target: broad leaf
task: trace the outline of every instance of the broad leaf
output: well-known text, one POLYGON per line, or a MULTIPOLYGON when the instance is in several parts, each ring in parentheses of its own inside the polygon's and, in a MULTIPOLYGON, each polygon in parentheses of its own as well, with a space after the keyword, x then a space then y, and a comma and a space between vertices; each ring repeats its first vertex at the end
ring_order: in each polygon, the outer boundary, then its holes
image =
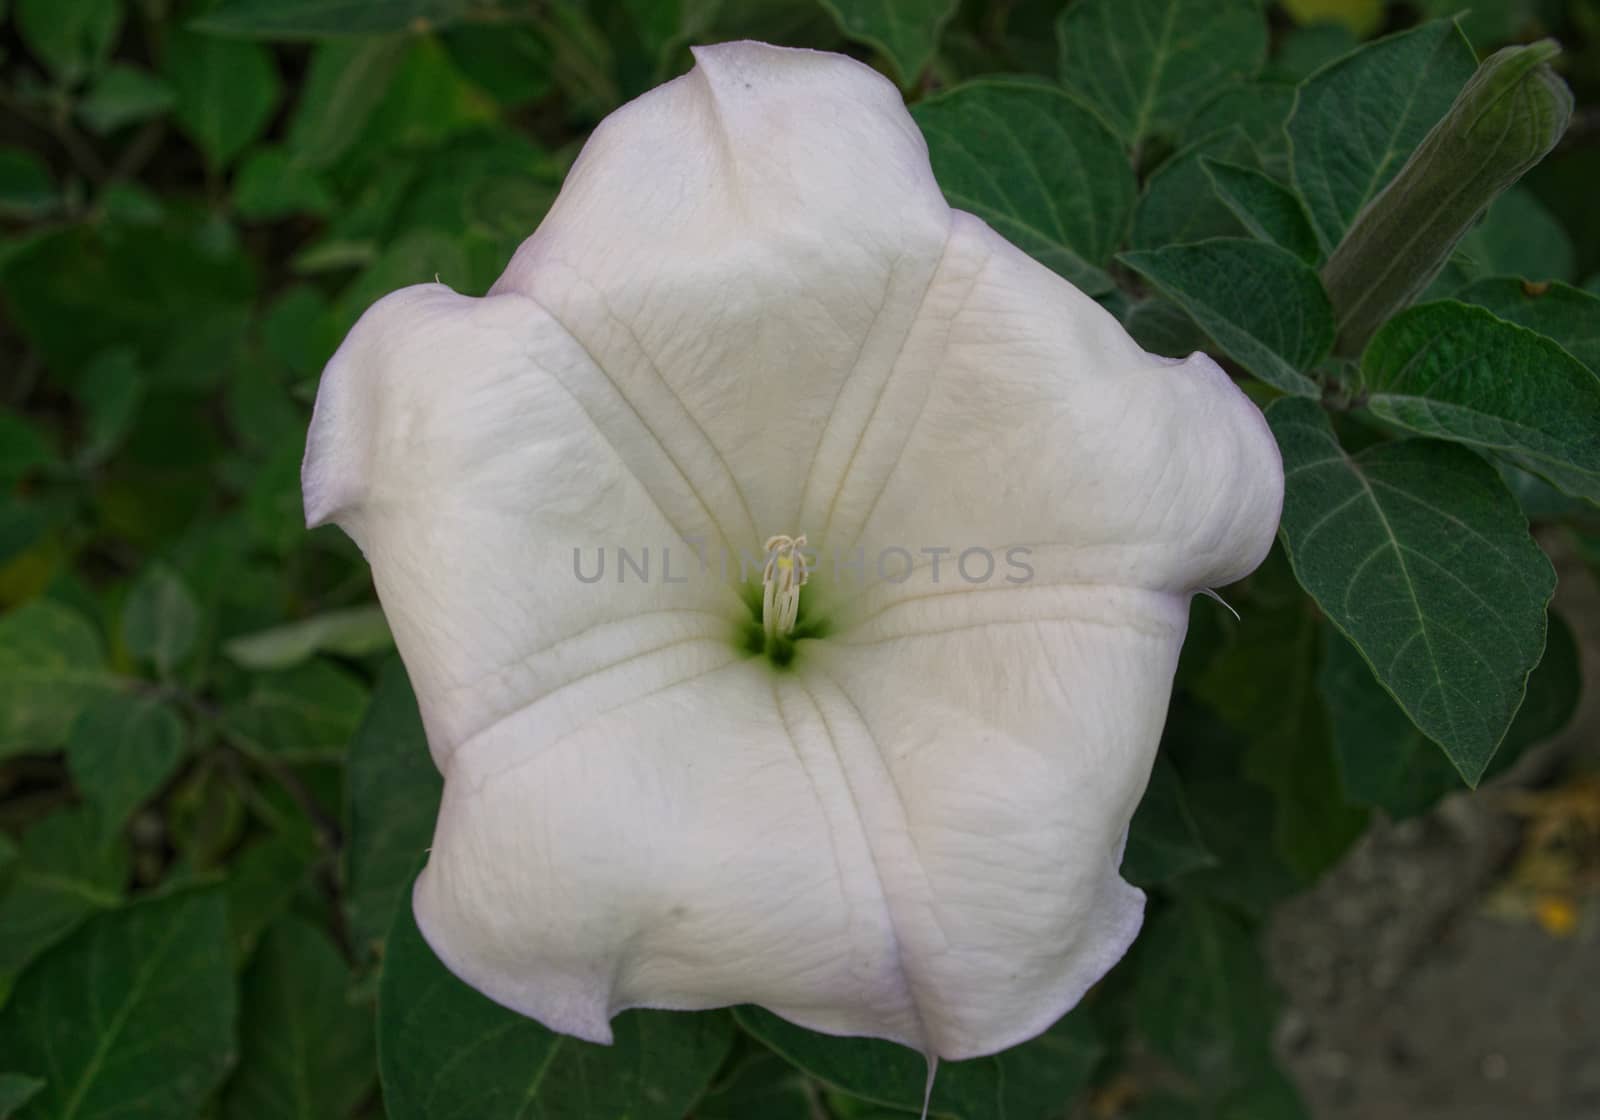
POLYGON ((104 647, 92 624, 71 609, 51 600, 39 599, 0 616, 0 756, 28 750, 49 750, 61 746, 80 711, 92 700, 112 690, 117 684, 106 668, 104 647))
POLYGON ((15 7, 16 28, 27 48, 54 76, 59 86, 71 86, 98 69, 115 44, 123 23, 123 4, 118 0, 17 0, 15 7))
POLYGON ((1281 531, 1298 579, 1332 621, 1352 640, 1417 726, 1441 743, 1466 781, 1477 783, 1522 701, 1527 675, 1541 655, 1545 638, 1545 608, 1554 590, 1554 571, 1530 535, 1522 512, 1493 469, 1466 449, 1422 439, 1380 443, 1352 456, 1341 448, 1324 412, 1310 401, 1281 400, 1266 413, 1284 456, 1286 492, 1281 531))
POLYGON ((235 997, 223 901, 219 890, 185 892, 100 915, 26 973, 0 1018, 0 1051, 20 1067, 48 1071, 46 1088, 23 1109, 21 1118, 88 1120, 117 1117, 173 1117, 197 1115, 234 1060, 235 997))
POLYGON ((1148 888, 1195 870, 1216 865, 1217 859, 1207 846, 1189 809, 1180 776, 1165 755, 1158 755, 1145 792, 1131 822, 1121 870, 1124 877, 1136 885, 1148 888))
POLYGON ((1327 729, 1327 718, 1315 689, 1319 623, 1281 550, 1274 550, 1262 567, 1234 591, 1241 618, 1231 625, 1231 636, 1189 688, 1247 739, 1240 758, 1246 776, 1273 792, 1274 802, 1272 835, 1277 852, 1302 881, 1311 881, 1341 856, 1365 825, 1365 813, 1346 804, 1337 786, 1333 751, 1327 729))
POLYGON ((1206 136, 1171 155, 1150 175, 1136 207, 1128 244, 1135 249, 1154 249, 1216 237, 1242 237, 1249 232, 1212 189, 1201 159, 1208 157, 1237 162, 1253 159, 1253 150, 1245 134, 1235 126, 1206 136))
POLYGON ((92 131, 104 135, 131 124, 162 115, 174 105, 175 97, 171 87, 155 75, 133 65, 119 64, 111 67, 100 77, 78 107, 79 114, 92 131))
POLYGON ((1317 241, 1303 206, 1293 193, 1263 172, 1236 164, 1202 157, 1202 164, 1218 196, 1254 236, 1284 248, 1306 263, 1315 264, 1319 256, 1317 241))
POLYGON ((1314 74, 1302 84, 1294 112, 1286 126, 1291 140, 1293 177, 1325 252, 1336 246, 1358 212, 1391 180, 1430 129, 1447 113, 1457 93, 1476 68, 1475 54, 1452 22, 1438 21, 1370 43, 1314 74))
POLYGON ((1262 81, 1240 83, 1226 88, 1203 106, 1185 126, 1184 140, 1198 140, 1219 131, 1236 128, 1243 133, 1261 166, 1276 179, 1286 181, 1289 176, 1289 146, 1284 126, 1294 106, 1296 90, 1293 85, 1262 81))
POLYGON ((351 1001, 352 975, 325 934, 298 918, 285 917, 270 928, 243 978, 239 1069, 227 1085, 221 1113, 226 1120, 345 1120, 373 1086, 375 1058, 371 1009, 351 1001))
POLYGON ((66 745, 67 761, 75 785, 87 801, 98 808, 104 821, 117 828, 171 777, 183 754, 185 730, 182 720, 167 702, 154 697, 112 692, 93 701, 74 724, 66 745))
POLYGON ((1267 23, 1255 0, 1081 0, 1066 7, 1057 24, 1061 83, 1097 109, 1127 143, 1132 144, 1153 133, 1175 130, 1219 86, 1255 74, 1266 57, 1267 23))
POLYGON ((241 218, 252 221, 267 221, 302 214, 323 215, 334 209, 334 200, 326 187, 314 172, 300 164, 283 148, 264 146, 255 149, 242 163, 235 181, 234 202, 236 211, 241 218))
POLYGON ((511 1115, 581 1116, 588 1120, 678 1120, 705 1089, 727 1053, 733 1035, 724 1013, 629 1012, 613 1020, 614 1043, 603 1047, 554 1033, 491 1001, 448 973, 422 938, 408 905, 399 907, 386 946, 379 999, 378 1046, 385 1107, 392 1120, 470 1120, 511 1115))
POLYGON ((1466 276, 1475 279, 1493 276, 1512 275, 1534 281, 1567 281, 1573 279, 1576 267, 1577 249, 1559 220, 1526 187, 1516 186, 1506 191, 1491 205, 1482 219, 1459 243, 1456 256, 1466 276))
POLYGON ((1162 293, 1183 308, 1229 355, 1263 380, 1289 394, 1311 397, 1319 394, 1316 384, 1303 373, 1325 358, 1333 340, 1333 316, 1316 274, 1295 256, 1273 244, 1239 239, 1215 239, 1194 244, 1125 253, 1119 258, 1150 280, 1162 293))
POLYGON ((123 606, 121 623, 123 643, 134 656, 152 663, 164 677, 192 651, 200 627, 201 611, 194 595, 180 574, 168 565, 158 563, 148 567, 130 589, 123 606))
POLYGON ((297 761, 310 761, 342 757, 368 698, 361 680, 328 661, 317 658, 291 668, 255 676, 247 699, 229 706, 224 712, 223 729, 232 741, 248 752, 297 761))
POLYGON ((1559 282, 1533 283, 1513 277, 1492 277, 1475 281, 1456 293, 1455 298, 1487 309, 1497 316, 1552 339, 1596 373, 1600 373, 1600 296, 1559 282))
POLYGON ((1040 85, 987 81, 968 84, 917 105, 913 114, 928 142, 933 167, 950 204, 973 212, 1040 261, 1093 295, 1112 289, 1111 279, 1102 271, 1126 229, 1137 192, 1133 172, 1116 138, 1091 114, 1058 90, 1040 85))
POLYGON ((473 0, 342 0, 334 4, 324 0, 224 0, 194 22, 194 27, 220 35, 296 40, 338 36, 368 35, 409 30, 444 27, 462 18, 473 5, 473 0))
POLYGON ((255 843, 233 858, 226 885, 229 931, 237 960, 242 962, 250 956, 268 925, 286 909, 294 896, 308 882, 316 853, 314 842, 307 836, 276 835, 255 843))
POLYGON ((1367 408, 1382 419, 1420 434, 1453 440, 1496 452, 1575 495, 1600 501, 1600 378, 1551 339, 1500 319, 1483 308, 1448 301, 1414 307, 1389 320, 1366 348, 1361 369, 1367 408))
POLYGON ((310 168, 328 167, 356 142, 384 96, 405 54, 406 41, 401 35, 332 41, 317 46, 290 126, 287 145, 301 163, 310 168))
POLYGON ((0 1004, 4 1003, 14 981, 34 959, 67 936, 93 913, 119 906, 128 872, 126 853, 118 837, 106 829, 93 809, 80 808, 59 812, 36 823, 24 834, 7 889, 0 896, 0 1004))
POLYGON ((956 10, 958 0, 822 0, 823 5, 832 13, 845 35, 878 48, 892 63, 903 87, 914 83, 933 58, 941 32, 956 10))
POLYGON ((380 608, 375 605, 331 611, 233 639, 225 644, 224 651, 234 662, 247 669, 266 670, 287 668, 304 662, 320 652, 352 657, 360 657, 392 648, 393 641, 380 608))
POLYGON ((1197 869, 1183 875, 1176 884, 1181 891, 1223 901, 1256 917, 1264 917, 1273 907, 1304 885, 1282 858, 1279 817, 1282 807, 1270 791, 1240 777, 1214 776, 1184 781, 1187 802, 1207 848, 1216 854, 1217 866, 1197 869))
POLYGON ((1154 1048, 1186 1074, 1205 1085, 1220 1088, 1246 1080, 1268 1059, 1278 1000, 1251 932, 1224 910, 1207 902, 1185 899, 1156 915, 1148 924, 1139 943, 1134 1015, 1138 1029, 1154 1048))
MULTIPOLYGON (((1069 1014, 1037 1038, 988 1058, 939 1063, 928 1112, 973 1120, 1051 1120, 1085 1088, 1105 1049, 1086 1014, 1069 1014)), ((846 1092, 877 1103, 914 1112, 922 1109, 929 1068, 924 1056, 896 1044, 875 1039, 835 1037, 804 1030, 757 1006, 740 1006, 734 1013, 741 1026, 775 1051, 819 1079, 846 1092)))
POLYGON ((45 1083, 42 1079, 18 1073, 0 1073, 0 1120, 7 1120, 18 1113, 22 1107, 45 1087, 45 1083))
POLYGON ((365 955, 385 938, 398 908, 410 906, 408 889, 416 868, 431 839, 443 783, 431 757, 415 699, 402 663, 395 657, 384 666, 369 704, 348 751, 347 820, 350 839, 345 855, 350 931, 357 952, 365 955))
POLYGON ((176 94, 175 112, 178 123, 201 150, 213 167, 225 167, 265 129, 281 94, 281 83, 271 54, 259 45, 223 40, 176 29, 168 34, 164 71, 176 94))
MULTIPOLYGON (((1373 676, 1371 668, 1349 642, 1330 631, 1318 682, 1329 708, 1342 788, 1353 802, 1381 808, 1395 818, 1412 817, 1429 809, 1444 795, 1464 788, 1457 772, 1439 746, 1418 730, 1373 676)), ((1552 613, 1544 657, 1529 678, 1526 697, 1486 775, 1504 771, 1529 746, 1548 738, 1570 722, 1581 692, 1582 678, 1576 641, 1567 625, 1552 613)))
POLYGON ((809 1077, 778 1056, 769 1052, 757 1052, 741 1062, 694 1107, 694 1120, 815 1120, 816 1085, 809 1077))

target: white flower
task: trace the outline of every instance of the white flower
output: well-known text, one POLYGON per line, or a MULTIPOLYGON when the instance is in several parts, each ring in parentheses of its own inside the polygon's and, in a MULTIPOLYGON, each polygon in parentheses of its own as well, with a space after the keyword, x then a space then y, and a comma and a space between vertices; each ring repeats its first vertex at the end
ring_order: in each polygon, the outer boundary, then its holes
POLYGON ((550 213, 485 299, 426 284, 391 294, 366 313, 330 363, 321 383, 303 474, 308 522, 336 521, 362 546, 416 691, 445 791, 429 862, 414 891, 417 922, 440 958, 470 985, 560 1032, 608 1042, 610 1017, 629 1007, 706 1008, 752 1001, 817 1031, 886 1037, 947 1060, 992 1053, 1046 1029, 1118 960, 1139 929, 1144 897, 1117 875, 1121 845, 1153 760, 1192 593, 1243 577, 1267 552, 1281 508, 1281 461, 1261 414, 1204 355, 1176 363, 1144 353, 1102 308, 941 197, 919 133, 890 83, 846 57, 738 42, 697 51, 697 68, 613 113, 593 134, 550 213), (770 568, 763 621, 762 545, 805 533, 811 558, 770 568), (717 569, 722 554, 758 558, 743 589, 717 569), (650 549, 650 580, 615 562, 650 549))

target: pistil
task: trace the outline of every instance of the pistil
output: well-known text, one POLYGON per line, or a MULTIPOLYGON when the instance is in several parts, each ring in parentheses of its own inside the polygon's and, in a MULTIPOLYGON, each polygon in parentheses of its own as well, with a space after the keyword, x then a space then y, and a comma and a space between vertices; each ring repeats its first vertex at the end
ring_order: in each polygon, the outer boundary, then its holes
POLYGON ((807 538, 802 534, 796 537, 776 535, 766 540, 765 551, 767 558, 763 574, 763 595, 762 622, 768 640, 787 636, 793 632, 798 615, 801 589, 810 577, 804 550, 807 538))

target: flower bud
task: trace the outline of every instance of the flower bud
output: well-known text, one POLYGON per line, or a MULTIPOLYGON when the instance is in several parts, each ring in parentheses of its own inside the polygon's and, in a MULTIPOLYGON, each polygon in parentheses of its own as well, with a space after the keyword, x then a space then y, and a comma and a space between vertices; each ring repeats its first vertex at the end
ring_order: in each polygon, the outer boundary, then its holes
POLYGON ((1459 93, 1447 115, 1430 131, 1398 174, 1358 215, 1322 269, 1322 276, 1338 321, 1337 352, 1353 357, 1386 319, 1414 299, 1440 271, 1456 244, 1503 191, 1552 149, 1565 131, 1574 102, 1569 88, 1547 63, 1560 52, 1556 42, 1545 40, 1530 45, 1506 47, 1486 59, 1459 93))

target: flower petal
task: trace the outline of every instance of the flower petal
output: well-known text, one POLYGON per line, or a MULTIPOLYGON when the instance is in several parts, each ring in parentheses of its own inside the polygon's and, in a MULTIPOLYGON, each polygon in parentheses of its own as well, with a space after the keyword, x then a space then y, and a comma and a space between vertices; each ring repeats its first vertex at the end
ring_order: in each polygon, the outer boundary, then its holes
POLYGON ((574 726, 617 701, 735 656, 731 636, 742 607, 732 589, 710 581, 678 582, 699 563, 692 548, 678 543, 661 492, 648 489, 618 453, 605 416, 586 412, 569 386, 600 376, 583 350, 534 303, 513 294, 472 300, 437 284, 407 288, 382 299, 363 316, 324 371, 307 445, 303 484, 309 524, 335 520, 361 545, 418 698, 434 756, 442 770, 461 743, 517 737, 527 728, 574 726), (601 583, 580 583, 575 564, 592 577, 597 546, 634 545, 633 559, 653 562, 654 579, 620 581, 614 558, 601 583))
POLYGON ((595 130, 542 226, 520 249, 494 290, 519 292, 542 303, 585 346, 613 384, 594 387, 597 398, 626 397, 643 427, 658 431, 671 462, 673 483, 701 495, 707 515, 692 525, 733 554, 776 533, 794 532, 804 483, 825 421, 855 376, 892 365, 917 316, 946 239, 951 215, 929 167, 925 143, 892 84, 866 66, 838 55, 743 42, 696 49, 696 69, 616 111, 595 130))

